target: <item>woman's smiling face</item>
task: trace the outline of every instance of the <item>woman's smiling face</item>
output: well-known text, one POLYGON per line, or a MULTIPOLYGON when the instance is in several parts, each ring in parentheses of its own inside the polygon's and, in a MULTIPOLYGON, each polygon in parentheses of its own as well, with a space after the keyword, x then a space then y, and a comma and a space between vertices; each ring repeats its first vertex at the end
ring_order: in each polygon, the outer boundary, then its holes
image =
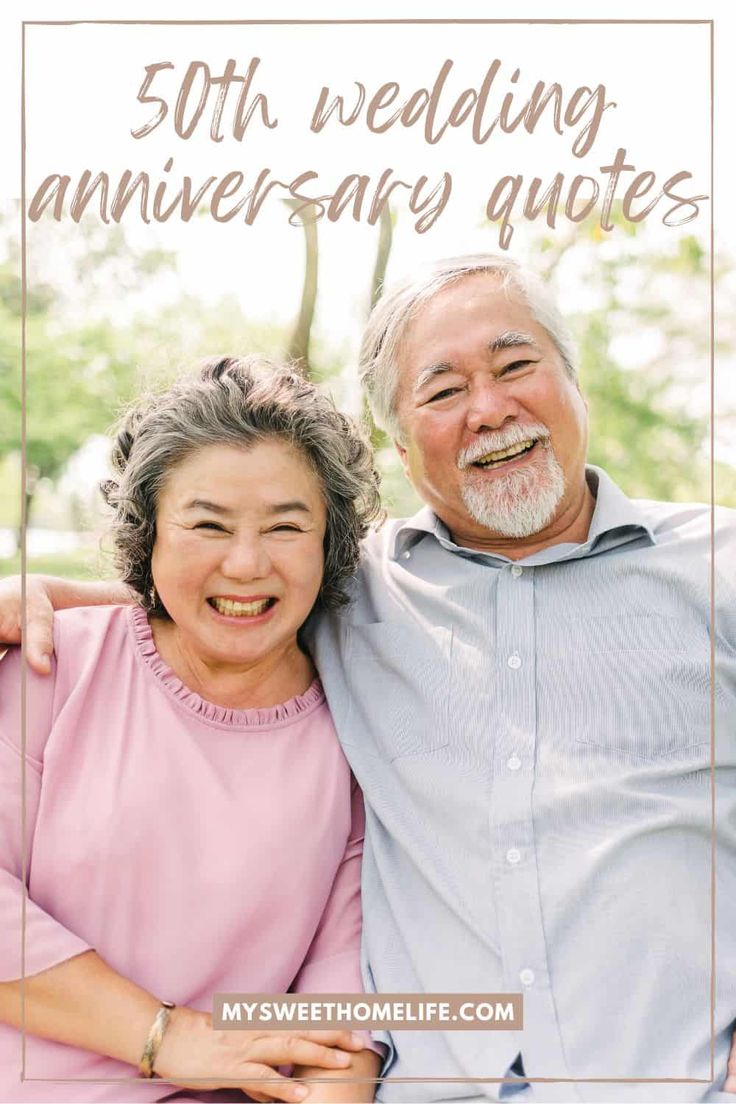
POLYGON ((276 436, 245 449, 227 444, 205 446, 171 469, 158 501, 152 571, 156 590, 186 648, 209 666, 243 668, 277 658, 296 646, 296 635, 317 598, 323 575, 326 508, 319 480, 305 456, 276 436))

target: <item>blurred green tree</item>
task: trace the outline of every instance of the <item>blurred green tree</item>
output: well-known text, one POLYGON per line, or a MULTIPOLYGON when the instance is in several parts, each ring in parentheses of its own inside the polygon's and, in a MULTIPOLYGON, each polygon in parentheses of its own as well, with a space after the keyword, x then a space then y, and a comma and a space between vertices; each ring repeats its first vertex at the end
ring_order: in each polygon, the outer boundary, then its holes
MULTIPOLYGON (((605 467, 630 495, 682 500, 709 497, 707 414, 709 381, 709 303, 708 258, 695 236, 678 236, 653 246, 650 233, 615 214, 616 231, 605 236, 593 221, 539 236, 532 226, 518 239, 530 261, 554 287, 578 341, 580 380, 591 410, 590 460, 605 467)), ((235 295, 207 306, 176 288, 166 304, 135 314, 116 310, 153 278, 174 270, 174 257, 160 250, 134 250, 119 228, 90 222, 74 228, 67 247, 63 227, 52 226, 54 256, 64 256, 64 267, 44 264, 44 238, 34 229, 35 246, 29 252, 29 291, 27 299, 29 509, 35 479, 56 480, 71 456, 91 434, 106 432, 121 405, 141 389, 171 376, 200 357, 227 350, 282 355, 290 351, 305 371, 328 386, 337 385, 344 358, 313 335, 317 276, 317 230, 306 227, 304 285, 292 330, 246 317, 235 295)), ((20 401, 19 342, 21 305, 18 252, 7 217, 0 227, 6 255, 0 260, 0 460, 20 450, 20 401)), ((373 425, 371 429, 391 513, 413 512, 418 500, 403 475, 391 442, 373 425)), ((734 275, 732 263, 716 257, 717 355, 732 359, 736 353, 736 315, 728 298, 734 275)), ((366 276, 366 311, 380 296, 392 246, 393 219, 387 210, 377 230, 374 271, 366 276)), ((722 462, 715 467, 717 501, 736 506, 736 467, 722 462)), ((733 424, 733 412, 717 409, 717 429, 733 424)))
MULTIPOLYGON (((710 496, 709 402, 710 380, 709 257, 696 237, 687 235, 655 250, 640 226, 624 220, 620 210, 614 211, 615 237, 607 237, 594 219, 565 232, 536 239, 532 250, 541 275, 554 286, 577 341, 580 384, 590 408, 590 461, 605 468, 630 495, 676 501, 707 500, 710 496), (564 303, 563 290, 577 287, 582 305, 564 303)), ((734 269, 729 259, 715 257, 716 314, 722 320, 716 354, 733 358, 736 353, 736 328, 729 284, 734 269)), ((736 469, 725 463, 716 464, 716 501, 736 507, 736 469)), ((716 428, 724 431, 734 424, 734 408, 721 407, 715 411, 716 428)))
MULTIPOLYGON (((43 279, 33 279, 34 255, 29 250, 29 276, 26 303, 26 517, 30 516, 36 487, 40 479, 56 480, 71 456, 92 434, 105 432, 121 402, 133 393, 136 379, 136 345, 109 319, 91 312, 93 321, 70 321, 65 315, 64 287, 89 287, 89 298, 131 289, 141 278, 171 265, 174 258, 158 250, 131 252, 119 227, 110 230, 88 221, 82 225, 76 252, 69 251, 64 279, 55 284, 43 279)), ((17 212, 0 220, 5 255, 0 264, 0 460, 21 450, 21 326, 22 298, 18 239, 12 231, 17 212)))

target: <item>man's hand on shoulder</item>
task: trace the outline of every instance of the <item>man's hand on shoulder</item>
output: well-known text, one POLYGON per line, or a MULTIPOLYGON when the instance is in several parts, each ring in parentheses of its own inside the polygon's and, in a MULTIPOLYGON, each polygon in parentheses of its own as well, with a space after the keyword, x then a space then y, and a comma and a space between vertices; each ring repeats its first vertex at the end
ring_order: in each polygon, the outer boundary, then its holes
MULTIPOLYGON (((31 668, 39 674, 47 674, 50 670, 50 658, 53 653, 53 610, 90 605, 116 605, 130 603, 133 599, 133 593, 121 582, 84 582, 40 575, 26 575, 26 655, 31 668)), ((22 613, 22 589, 20 576, 12 576, 0 581, 0 644, 19 644, 21 639, 22 613)))
MULTIPOLYGON (((53 606, 45 577, 37 576, 26 576, 26 620, 27 630, 26 653, 29 664, 38 674, 47 674, 50 669, 50 657, 53 651, 53 606)), ((17 575, 0 580, 0 642, 7 644, 19 644, 21 640, 22 608, 22 592, 21 577, 17 575)))

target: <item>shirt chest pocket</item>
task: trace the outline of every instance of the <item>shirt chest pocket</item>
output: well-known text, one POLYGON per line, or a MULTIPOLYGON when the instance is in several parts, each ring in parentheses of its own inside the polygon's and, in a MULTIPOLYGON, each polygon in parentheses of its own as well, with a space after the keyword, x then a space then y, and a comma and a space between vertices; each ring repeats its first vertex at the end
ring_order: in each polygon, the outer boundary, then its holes
POLYGON ((709 642, 705 630, 693 620, 653 615, 569 618, 564 637, 573 644, 566 655, 564 650, 548 657, 546 685, 549 692, 541 700, 552 711, 568 712, 565 721, 579 743, 594 745, 649 760, 665 758, 706 746, 710 740, 710 691, 709 642))
POLYGON ((348 663, 350 693, 344 742, 390 759, 431 752, 448 744, 452 686, 452 630, 441 626, 430 627, 383 622, 350 626, 348 632, 348 663))

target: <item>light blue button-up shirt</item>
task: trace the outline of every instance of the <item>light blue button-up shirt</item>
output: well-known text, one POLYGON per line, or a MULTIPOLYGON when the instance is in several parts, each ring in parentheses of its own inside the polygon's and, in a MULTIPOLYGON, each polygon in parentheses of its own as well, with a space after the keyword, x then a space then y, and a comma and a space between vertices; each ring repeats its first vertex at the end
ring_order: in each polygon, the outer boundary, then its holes
MULTIPOLYGON (((533 1084, 516 1099, 555 1100, 697 1101, 722 1099, 709 1084, 613 1084, 618 1078, 710 1078, 711 1002, 711 783, 710 516, 708 507, 631 501, 599 469, 588 469, 596 506, 586 543, 555 545, 520 561, 456 546, 445 526, 427 508, 408 521, 393 521, 368 540, 350 609, 319 624, 313 649, 340 736, 367 803, 367 830, 363 879, 366 983, 380 992, 524 992, 524 1029, 519 1032, 395 1032, 391 1077, 504 1078, 520 1053, 526 1078, 604 1078, 604 1083, 533 1084)), ((716 528, 715 735, 717 974, 715 1001, 715 1087, 724 1079, 736 993, 736 514, 723 510, 716 528)), ((504 1097, 510 1090, 495 1084, 386 1084, 379 1098, 390 1102, 504 1097)))

